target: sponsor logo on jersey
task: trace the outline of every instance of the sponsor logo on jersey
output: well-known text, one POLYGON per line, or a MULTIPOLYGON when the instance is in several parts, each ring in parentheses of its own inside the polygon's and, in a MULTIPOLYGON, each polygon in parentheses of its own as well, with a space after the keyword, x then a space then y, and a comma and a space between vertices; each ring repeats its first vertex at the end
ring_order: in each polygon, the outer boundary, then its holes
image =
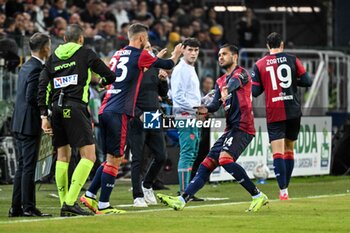
POLYGON ((60 77, 57 77, 53 79, 54 83, 54 87, 55 89, 59 88, 63 88, 68 86, 71 85, 77 85, 78 83, 78 75, 76 74, 74 74, 72 75, 60 77))
POLYGON ((131 50, 120 50, 116 52, 114 56, 131 55, 129 54, 131 54, 131 50))
POLYGON ((117 94, 121 92, 123 90, 119 89, 110 89, 112 90, 107 90, 107 94, 117 94))
POLYGON ((272 98, 272 102, 275 102, 287 100, 293 100, 293 95, 286 95, 288 96, 284 96, 274 97, 272 98))
POLYGON ((56 71, 63 69, 65 69, 76 65, 76 62, 75 61, 71 61, 73 62, 63 64, 61 65, 55 66, 54 69, 56 71))

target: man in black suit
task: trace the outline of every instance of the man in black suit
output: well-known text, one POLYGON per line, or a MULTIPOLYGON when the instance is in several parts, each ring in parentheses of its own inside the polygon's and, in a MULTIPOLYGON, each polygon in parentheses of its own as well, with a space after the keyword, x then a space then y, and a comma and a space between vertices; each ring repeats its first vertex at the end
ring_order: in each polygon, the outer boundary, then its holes
POLYGON ((35 33, 30 39, 29 43, 31 51, 31 58, 20 68, 17 89, 17 93, 11 129, 16 139, 16 147, 18 154, 18 168, 15 175, 14 181, 12 201, 12 205, 9 211, 9 217, 27 216, 39 217, 52 216, 49 214, 45 214, 36 208, 35 187, 34 178, 41 133, 41 126, 40 111, 37 102, 37 97, 39 77, 45 61, 48 57, 51 51, 51 41, 48 35, 41 33, 35 33))

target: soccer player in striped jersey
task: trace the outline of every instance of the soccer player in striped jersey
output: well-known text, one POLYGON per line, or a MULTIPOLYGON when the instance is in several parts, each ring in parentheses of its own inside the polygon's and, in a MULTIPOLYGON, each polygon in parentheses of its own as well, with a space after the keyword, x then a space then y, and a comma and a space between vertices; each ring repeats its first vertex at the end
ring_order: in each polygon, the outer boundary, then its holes
POLYGON ((291 176, 294 166, 294 154, 293 149, 299 133, 301 116, 302 115, 299 97, 297 91, 297 86, 306 87, 310 87, 312 82, 300 61, 296 56, 283 52, 284 48, 284 44, 280 34, 273 32, 267 38, 267 48, 270 50, 268 54, 256 62, 252 75, 253 81, 253 86, 252 91, 254 98, 265 92, 266 110, 267 127, 273 155, 274 163, 274 170, 280 190, 280 200, 288 200, 288 188, 291 176))
POLYGON ((135 116, 135 106, 141 81, 143 77, 144 69, 152 66, 157 68, 172 69, 181 55, 183 48, 182 44, 178 44, 174 49, 172 57, 166 60, 158 58, 151 52, 143 49, 148 42, 148 27, 139 23, 135 23, 128 28, 129 45, 120 50, 115 53, 110 62, 110 69, 116 73, 116 79, 114 83, 109 86, 101 107, 99 111, 102 138, 104 146, 103 150, 107 155, 107 159, 97 170, 94 178, 87 192, 81 197, 80 201, 97 214, 102 214, 121 213, 122 211, 116 209, 111 206, 109 202, 110 195, 113 189, 120 164, 123 160, 126 141, 127 126, 130 118, 135 116), (101 187, 101 191, 98 204, 96 200, 96 194, 101 187))
POLYGON ((248 71, 237 65, 238 55, 238 48, 233 45, 226 44, 221 47, 219 51, 219 64, 222 68, 226 69, 226 73, 216 81, 216 91, 212 102, 206 106, 200 106, 198 110, 199 115, 217 111, 222 104, 224 108, 226 116, 226 128, 224 134, 217 140, 200 166, 197 173, 181 196, 175 197, 157 193, 157 197, 166 205, 176 210, 182 210, 193 195, 201 189, 209 179, 210 174, 217 166, 221 166, 239 182, 243 187, 252 197, 252 202, 247 211, 257 212, 263 205, 268 204, 268 199, 266 195, 259 190, 249 178, 245 171, 236 161, 244 150, 249 144, 255 135, 254 120, 252 108, 251 93, 252 81, 248 71))

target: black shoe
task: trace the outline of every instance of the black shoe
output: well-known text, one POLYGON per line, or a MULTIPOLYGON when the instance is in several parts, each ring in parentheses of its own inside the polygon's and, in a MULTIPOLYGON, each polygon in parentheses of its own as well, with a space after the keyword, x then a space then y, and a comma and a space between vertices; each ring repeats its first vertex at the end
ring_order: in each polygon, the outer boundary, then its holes
POLYGON ((50 214, 42 213, 39 209, 35 208, 34 208, 24 211, 23 216, 28 217, 52 217, 52 215, 50 214))
POLYGON ((77 202, 75 202, 73 206, 70 206, 65 203, 63 205, 61 209, 60 217, 67 217, 78 216, 82 215, 85 216, 89 216, 93 215, 93 213, 86 211, 79 206, 77 202))
POLYGON ((157 182, 157 180, 154 184, 153 182, 152 189, 155 190, 169 190, 169 188, 165 186, 164 185, 162 182, 157 182))
POLYGON ((196 197, 197 196, 191 196, 189 199, 189 201, 200 202, 200 201, 204 201, 204 199, 196 197))
POLYGON ((9 217, 19 217, 23 216, 23 211, 22 209, 16 210, 12 207, 9 209, 8 216, 9 217))

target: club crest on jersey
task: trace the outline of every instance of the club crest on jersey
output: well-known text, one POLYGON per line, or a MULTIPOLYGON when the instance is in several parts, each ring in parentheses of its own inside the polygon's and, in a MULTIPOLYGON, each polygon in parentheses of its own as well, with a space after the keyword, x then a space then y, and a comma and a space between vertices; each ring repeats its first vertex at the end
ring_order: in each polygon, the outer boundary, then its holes
POLYGON ((59 77, 54 78, 54 87, 55 89, 60 88, 66 87, 70 85, 77 85, 78 83, 78 75, 76 74, 75 74, 67 76, 59 77))

